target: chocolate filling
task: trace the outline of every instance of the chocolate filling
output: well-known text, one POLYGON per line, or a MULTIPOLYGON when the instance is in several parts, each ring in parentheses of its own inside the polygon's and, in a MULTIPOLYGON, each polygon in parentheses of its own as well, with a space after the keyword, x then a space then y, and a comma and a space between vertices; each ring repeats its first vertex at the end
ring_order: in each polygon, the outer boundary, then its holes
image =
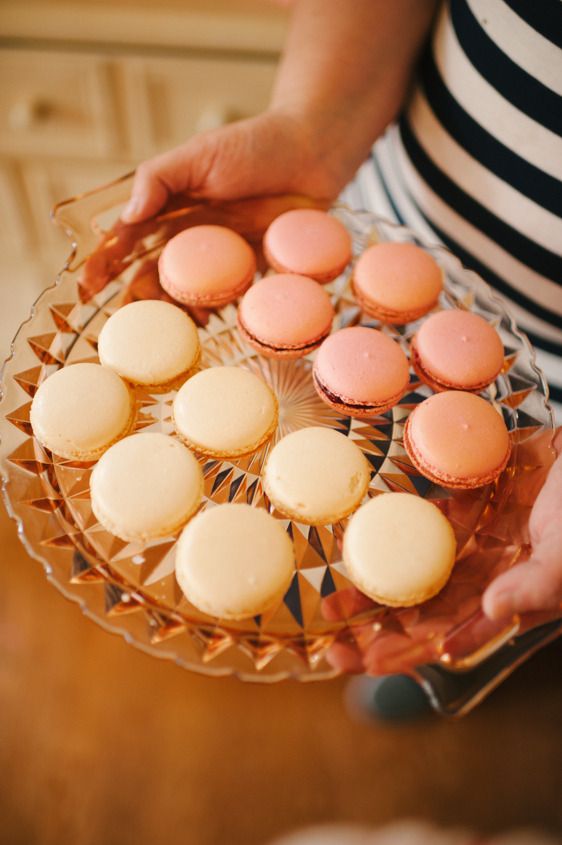
POLYGON ((333 403, 357 410, 376 410, 378 406, 370 404, 351 403, 344 398, 335 394, 326 387, 317 376, 316 372, 313 371, 313 378, 316 384, 323 394, 333 403))
POLYGON ((247 336, 261 346, 276 352, 291 351, 311 351, 317 347, 329 334, 329 330, 317 339, 308 343, 298 346, 276 346, 266 342, 251 333, 244 324, 239 315, 238 317, 239 325, 247 336))

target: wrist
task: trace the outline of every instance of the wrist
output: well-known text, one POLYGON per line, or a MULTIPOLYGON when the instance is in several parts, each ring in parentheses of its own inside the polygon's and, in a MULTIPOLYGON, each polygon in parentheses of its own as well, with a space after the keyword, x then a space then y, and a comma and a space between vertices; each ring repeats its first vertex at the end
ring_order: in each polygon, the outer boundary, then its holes
POLYGON ((269 107, 267 114, 287 127, 289 140, 297 154, 298 164, 296 171, 300 182, 295 189, 323 199, 334 200, 343 188, 352 178, 367 154, 374 139, 370 132, 363 135, 350 131, 350 118, 332 107, 317 103, 304 105, 277 101, 269 107))

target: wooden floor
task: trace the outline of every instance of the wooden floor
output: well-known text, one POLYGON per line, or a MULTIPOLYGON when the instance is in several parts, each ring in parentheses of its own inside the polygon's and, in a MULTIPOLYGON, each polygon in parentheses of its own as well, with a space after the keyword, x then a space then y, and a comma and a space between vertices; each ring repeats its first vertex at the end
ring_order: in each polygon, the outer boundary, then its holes
POLYGON ((342 701, 344 680, 321 684, 260 686, 200 677, 142 654, 89 621, 47 583, 39 564, 27 558, 11 523, 0 506, 0 843, 8 845, 115 845, 179 842, 195 845, 261 845, 273 835, 308 822, 352 820, 376 824, 406 816, 493 830, 523 824, 542 824, 562 832, 562 650, 560 641, 528 662, 474 713, 456 724, 434 718, 400 729, 358 724, 347 718, 342 701))

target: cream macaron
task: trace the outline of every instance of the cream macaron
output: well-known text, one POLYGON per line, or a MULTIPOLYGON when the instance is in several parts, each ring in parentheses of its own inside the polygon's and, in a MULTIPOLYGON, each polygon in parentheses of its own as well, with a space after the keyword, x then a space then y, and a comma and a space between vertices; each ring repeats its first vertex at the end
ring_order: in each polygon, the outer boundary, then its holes
POLYGON ((126 541, 143 543, 155 538, 166 537, 177 532, 197 509, 202 499, 203 487, 202 469, 194 455, 181 443, 173 437, 158 432, 140 432, 125 438, 109 448, 94 468, 90 480, 92 509, 97 519, 109 532, 126 541))
POLYGON ((103 326, 98 339, 98 353, 102 364, 112 369, 132 384, 160 388, 180 380, 184 381, 199 361, 200 347, 197 329, 194 322, 181 308, 160 300, 143 300, 127 304, 115 312, 103 326))
POLYGON ((366 493, 370 480, 370 466, 363 453, 355 443, 344 435, 330 428, 308 427, 291 433, 282 438, 270 452, 264 472, 264 489, 271 503, 281 512, 292 519, 309 524, 329 524, 339 521, 356 509, 366 493))
POLYGON ((395 606, 412 606, 427 600, 438 593, 449 579, 455 561, 456 541, 452 526, 436 505, 415 495, 404 493, 389 493, 376 496, 357 510, 350 520, 344 535, 343 558, 350 578, 359 590, 380 604, 395 606))
POLYGON ((231 457, 246 454, 256 449, 271 436, 277 425, 278 409, 275 395, 263 380, 248 370, 236 367, 221 366, 204 369, 186 382, 176 395, 173 405, 173 417, 177 432, 182 440, 197 452, 214 457, 231 457))
POLYGON ((34 435, 43 446, 62 458, 81 461, 91 461, 97 459, 109 446, 127 433, 133 424, 134 408, 131 393, 117 374, 110 369, 94 363, 77 363, 59 369, 41 384, 33 399, 30 414, 30 420, 34 435))
POLYGON ((293 545, 281 522, 262 509, 243 504, 225 504, 208 509, 197 515, 182 532, 176 550, 176 578, 187 599, 200 610, 215 617, 234 620, 248 618, 268 610, 281 601, 290 584, 295 568, 293 545))

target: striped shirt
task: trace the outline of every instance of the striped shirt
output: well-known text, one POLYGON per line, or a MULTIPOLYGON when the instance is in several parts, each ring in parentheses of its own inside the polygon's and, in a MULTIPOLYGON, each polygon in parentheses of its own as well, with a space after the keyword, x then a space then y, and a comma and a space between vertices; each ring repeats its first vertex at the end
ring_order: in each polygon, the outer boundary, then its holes
POLYGON ((434 242, 441 241, 500 293, 513 316, 535 346, 538 363, 549 381, 553 402, 562 403, 562 0, 450 0, 442 5, 432 36, 421 61, 412 94, 399 121, 374 146, 371 160, 363 165, 344 199, 403 223, 434 242))

